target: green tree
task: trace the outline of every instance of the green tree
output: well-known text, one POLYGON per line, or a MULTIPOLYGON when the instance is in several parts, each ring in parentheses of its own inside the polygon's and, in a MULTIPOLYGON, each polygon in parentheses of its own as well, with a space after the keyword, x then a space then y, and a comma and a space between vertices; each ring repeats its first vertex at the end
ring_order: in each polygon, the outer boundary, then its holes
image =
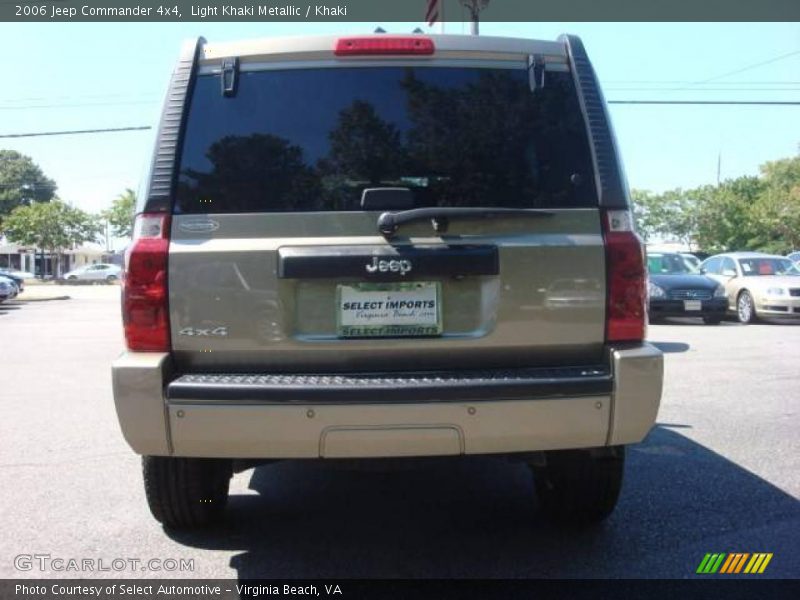
POLYGON ((215 205, 224 206, 226 211, 250 212, 268 206, 270 210, 289 211, 314 207, 322 207, 319 178, 315 171, 305 163, 302 148, 278 136, 257 133, 247 136, 226 136, 216 141, 209 148, 205 156, 213 167, 208 171, 183 170, 178 188, 178 199, 180 207, 186 212, 198 212, 198 202, 208 200, 212 205, 201 205, 200 210, 213 212, 215 205))
POLYGON ((697 200, 691 192, 678 189, 665 192, 663 196, 665 201, 665 229, 670 232, 675 238, 687 246, 691 251, 694 247, 698 228, 699 211, 697 200))
POLYGON ((753 208, 764 189, 763 183, 759 178, 748 176, 726 181, 717 186, 704 186, 693 191, 698 203, 698 217, 697 238, 700 245, 705 251, 714 252, 761 249, 759 234, 759 225, 754 215, 753 208))
POLYGON ((790 192, 800 187, 800 156, 768 162, 760 166, 760 171, 766 185, 785 192, 790 192))
POLYGON ((726 181, 716 186, 708 185, 689 190, 672 190, 658 195, 639 190, 631 191, 638 230, 645 239, 656 235, 674 237, 691 246, 695 243, 705 251, 714 252, 741 250, 756 250, 779 253, 800 247, 800 157, 795 157, 762 164, 760 177, 745 176, 726 181))
POLYGON ((573 186, 568 182, 571 175, 589 172, 576 165, 573 154, 575 123, 553 116, 565 114, 568 119, 580 114, 579 110, 572 111, 569 104, 571 97, 565 85, 553 80, 534 97, 512 74, 486 71, 470 83, 455 87, 427 82, 410 71, 401 83, 407 95, 407 109, 411 126, 407 132, 406 143, 412 169, 426 174, 430 180, 428 189, 439 198, 439 203, 452 206, 479 205, 488 199, 501 198, 506 206, 528 206, 544 203, 570 203, 573 186), (546 150, 548 161, 537 160, 536 150, 546 150))
POLYGON ((758 231, 760 245, 765 251, 781 253, 800 248, 800 156, 767 163, 761 166, 763 188, 753 208, 753 215, 759 226, 758 231))
POLYGON ((101 229, 98 218, 57 199, 47 202, 37 202, 15 208, 4 222, 5 233, 10 241, 35 246, 47 251, 56 258, 55 273, 59 272, 59 253, 88 241, 96 241, 101 229))
POLYGON ((17 207, 28 205, 34 202, 48 202, 55 196, 56 186, 54 181, 46 177, 38 165, 29 157, 13 150, 0 150, 0 226, 8 214, 17 207))
POLYGON ((329 133, 330 147, 329 168, 335 173, 341 173, 352 179, 363 181, 376 185, 385 182, 392 182, 400 176, 404 162, 400 135, 396 128, 379 117, 371 104, 357 99, 347 108, 340 111, 337 126, 329 133))
POLYGON ((637 226, 637 232, 646 240, 658 235, 674 238, 692 248, 697 234, 698 220, 698 204, 694 193, 690 190, 675 189, 659 194, 654 194, 648 191, 638 190, 633 190, 631 194, 634 207, 634 216, 637 226))
POLYGON ((662 222, 660 214, 661 205, 660 201, 660 197, 647 190, 632 189, 630 193, 633 209, 633 214, 637 233, 646 241, 652 238, 658 231, 662 222))
POLYGON ((113 235, 120 237, 132 237, 133 220, 136 202, 136 194, 131 188, 125 188, 127 189, 113 200, 110 208, 102 213, 101 217, 109 222, 113 235))

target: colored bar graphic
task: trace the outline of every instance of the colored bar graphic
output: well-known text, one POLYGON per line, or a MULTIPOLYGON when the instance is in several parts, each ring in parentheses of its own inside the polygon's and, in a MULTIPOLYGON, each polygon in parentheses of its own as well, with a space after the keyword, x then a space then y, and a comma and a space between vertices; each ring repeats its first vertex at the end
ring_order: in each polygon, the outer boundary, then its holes
POLYGON ((752 572, 753 567, 755 566, 756 562, 760 560, 761 554, 757 553, 754 553, 750 560, 745 568, 744 573, 748 574, 752 572))
POLYGON ((698 565, 697 573, 710 574, 716 573, 721 565, 726 556, 726 553, 707 553, 699 566, 698 565))
POLYGON ((740 560, 742 555, 739 553, 734 553, 733 555, 732 553, 733 559, 729 568, 727 571, 720 571, 723 573, 731 573, 735 572, 735 570, 740 560))
POLYGON ((703 559, 698 567, 696 571, 696 573, 706 573, 707 571, 705 570, 707 565, 710 560, 711 555, 710 553, 706 553, 703 559))
POLYGON ((732 553, 733 559, 730 566, 728 571, 721 571, 721 573, 733 573, 741 557, 741 553, 732 553))
POLYGON ((762 574, 773 557, 773 553, 707 553, 697 568, 696 573, 701 574, 738 574, 743 572, 746 574, 762 574))
POLYGON ((745 562, 749 556, 749 553, 742 553, 740 559, 736 565, 735 571, 731 571, 738 574, 742 569, 745 563, 745 562))
POLYGON ((756 563, 755 563, 751 572, 754 573, 758 573, 761 566, 766 556, 767 555, 763 553, 759 555, 759 558, 756 563))
POLYGON ((726 555, 725 553, 720 553, 717 559, 711 568, 709 572, 712 573, 716 573, 721 565, 726 555))
POLYGON ((729 554, 727 559, 722 566, 720 573, 726 573, 730 572, 729 570, 734 562, 737 555, 733 554, 729 554))
POLYGON ((767 565, 771 559, 773 555, 772 553, 758 553, 754 555, 754 561, 751 567, 749 572, 754 574, 759 573, 763 573, 767 565))
POLYGON ((766 567, 771 560, 773 556, 773 553, 767 553, 764 560, 761 564, 760 569, 759 567, 758 573, 763 573, 766 568, 766 567))

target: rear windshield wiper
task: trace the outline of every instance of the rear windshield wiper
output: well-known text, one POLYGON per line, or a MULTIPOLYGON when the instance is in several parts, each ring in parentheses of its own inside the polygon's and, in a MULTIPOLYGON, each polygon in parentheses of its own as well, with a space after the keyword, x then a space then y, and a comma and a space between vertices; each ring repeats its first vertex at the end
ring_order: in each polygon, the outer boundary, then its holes
POLYGON ((401 225, 422 220, 430 220, 433 228, 438 233, 445 233, 450 219, 472 220, 498 219, 511 217, 522 218, 537 218, 554 216, 554 212, 537 209, 463 207, 431 207, 414 209, 396 212, 385 212, 380 215, 377 221, 377 227, 381 234, 387 237, 393 236, 401 225))

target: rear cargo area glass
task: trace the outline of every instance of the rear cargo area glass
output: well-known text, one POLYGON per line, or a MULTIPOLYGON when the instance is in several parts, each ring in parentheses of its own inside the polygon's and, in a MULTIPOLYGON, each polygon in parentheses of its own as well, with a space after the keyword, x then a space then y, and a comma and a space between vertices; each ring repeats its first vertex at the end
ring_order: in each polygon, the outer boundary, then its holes
POLYGON ((237 95, 224 97, 219 75, 200 75, 195 83, 182 150, 175 210, 177 214, 330 211, 359 211, 363 189, 374 187, 405 187, 412 191, 416 207, 484 207, 557 208, 597 206, 588 141, 570 73, 547 71, 545 87, 532 94, 526 69, 391 66, 322 68, 241 72, 237 95))

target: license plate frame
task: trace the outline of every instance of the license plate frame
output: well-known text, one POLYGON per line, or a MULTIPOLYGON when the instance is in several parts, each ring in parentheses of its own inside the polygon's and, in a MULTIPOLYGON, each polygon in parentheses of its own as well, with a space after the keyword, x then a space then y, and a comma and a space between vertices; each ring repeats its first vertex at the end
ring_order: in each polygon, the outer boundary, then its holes
POLYGON ((412 282, 358 282, 336 285, 336 335, 341 338, 382 338, 437 337, 443 333, 441 281, 414 281, 412 282), (371 303, 368 308, 361 307, 344 309, 344 303, 371 303), (407 302, 424 302, 425 306, 417 308, 407 306, 407 302), (373 307, 373 303, 381 302, 381 307, 373 307), (393 303, 406 302, 397 308, 393 303), (403 311, 403 315, 398 317, 398 311, 403 311), (428 304, 433 299, 434 307, 428 304))
POLYGON ((684 310, 687 312, 697 312, 702 310, 702 300, 684 300, 684 310))

